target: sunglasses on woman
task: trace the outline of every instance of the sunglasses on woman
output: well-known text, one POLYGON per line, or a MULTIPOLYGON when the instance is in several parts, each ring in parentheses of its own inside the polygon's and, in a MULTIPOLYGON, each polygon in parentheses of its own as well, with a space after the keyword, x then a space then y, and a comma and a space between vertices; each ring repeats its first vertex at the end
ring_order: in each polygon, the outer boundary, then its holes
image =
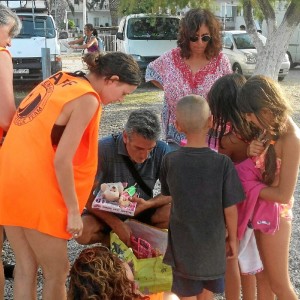
POLYGON ((211 40, 211 36, 207 35, 205 35, 200 37, 198 36, 193 36, 188 39, 192 42, 197 42, 200 38, 202 42, 209 42, 211 40))

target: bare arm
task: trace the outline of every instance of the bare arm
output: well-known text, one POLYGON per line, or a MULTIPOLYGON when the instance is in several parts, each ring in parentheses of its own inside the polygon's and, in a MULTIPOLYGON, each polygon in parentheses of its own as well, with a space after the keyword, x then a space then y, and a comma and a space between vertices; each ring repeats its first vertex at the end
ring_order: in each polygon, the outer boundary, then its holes
POLYGON ((230 258, 235 258, 237 255, 237 222, 238 218, 237 209, 236 205, 233 205, 224 209, 225 223, 226 221, 228 235, 228 239, 229 253, 227 253, 227 257, 230 258))
POLYGON ((299 170, 300 156, 300 138, 299 129, 287 134, 282 140, 282 146, 281 165, 279 177, 279 184, 274 187, 267 187, 261 190, 260 195, 261 198, 272 201, 285 204, 289 203, 293 195, 295 188, 297 180, 299 170))
POLYGON ((133 196, 132 201, 133 201, 137 202, 137 206, 135 211, 135 215, 137 215, 143 211, 152 208, 157 208, 170 203, 172 199, 171 196, 165 196, 161 194, 159 194, 151 199, 147 200, 142 199, 137 196, 133 196))
POLYGON ((98 44, 98 42, 96 38, 94 37, 92 37, 87 43, 73 47, 75 49, 85 49, 90 47, 94 44, 98 44))
POLYGON ((14 97, 13 90, 13 67, 11 58, 8 53, 4 51, 0 51, 0 70, 2 70, 0 73, 0 80, 1 84, 0 93, 0 127, 5 131, 7 131, 10 125, 16 110, 14 97))
POLYGON ((65 124, 66 127, 57 148, 54 160, 54 165, 59 186, 68 211, 68 218, 67 231, 71 234, 78 233, 80 237, 82 230, 82 224, 75 187, 73 168, 73 158, 78 147, 83 134, 88 124, 98 108, 99 104, 97 99, 93 95, 87 94, 65 105, 57 121, 57 124, 65 124))
POLYGON ((84 39, 84 37, 79 37, 81 38, 68 42, 69 46, 70 45, 80 44, 83 43, 84 39))

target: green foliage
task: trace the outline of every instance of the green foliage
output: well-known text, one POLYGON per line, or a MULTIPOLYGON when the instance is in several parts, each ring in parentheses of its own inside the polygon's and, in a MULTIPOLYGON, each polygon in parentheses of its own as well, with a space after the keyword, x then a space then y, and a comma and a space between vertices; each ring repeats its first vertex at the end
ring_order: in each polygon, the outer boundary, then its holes
POLYGON ((68 28, 73 29, 76 27, 75 21, 70 19, 69 21, 68 19, 68 28))
POLYGON ((215 1, 213 0, 190 0, 192 1, 184 0, 175 0, 171 1, 167 0, 121 0, 119 7, 119 11, 122 15, 126 15, 134 13, 165 13, 169 11, 173 14, 176 14, 177 9, 181 9, 189 5, 189 7, 197 7, 210 8, 215 1))
MULTIPOLYGON (((253 9, 253 13, 254 19, 259 20, 257 21, 261 24, 265 18, 265 17, 259 5, 260 0, 251 0, 251 2, 253 9)), ((281 2, 284 4, 285 8, 287 8, 291 1, 279 0, 268 0, 271 5, 273 8, 274 10, 276 2, 281 2)), ((242 6, 244 2, 243 0, 239 0, 240 7, 241 6, 242 6)))

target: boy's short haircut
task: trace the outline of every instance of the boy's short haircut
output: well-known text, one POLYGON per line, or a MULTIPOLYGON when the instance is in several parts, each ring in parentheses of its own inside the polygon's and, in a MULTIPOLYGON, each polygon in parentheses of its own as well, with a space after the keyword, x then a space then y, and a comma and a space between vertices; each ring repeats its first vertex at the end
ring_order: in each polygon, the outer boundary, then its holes
POLYGON ((210 110, 207 101, 202 96, 194 95, 193 94, 184 97, 179 100, 176 107, 176 119, 178 124, 185 133, 192 133, 200 130, 205 128, 207 124, 207 121, 210 115, 210 110))

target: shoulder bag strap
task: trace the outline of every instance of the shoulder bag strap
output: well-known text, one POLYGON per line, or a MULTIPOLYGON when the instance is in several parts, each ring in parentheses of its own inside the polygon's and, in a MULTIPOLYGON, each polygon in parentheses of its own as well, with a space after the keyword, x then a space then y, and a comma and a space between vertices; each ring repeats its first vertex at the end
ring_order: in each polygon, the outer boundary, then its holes
MULTIPOLYGON (((132 161, 129 157, 125 155, 121 155, 129 170, 136 181, 140 187, 146 194, 152 198, 153 198, 153 192, 152 190, 144 181, 135 167, 132 161)), ((116 143, 117 139, 118 135, 114 134, 111 135, 116 143)))

